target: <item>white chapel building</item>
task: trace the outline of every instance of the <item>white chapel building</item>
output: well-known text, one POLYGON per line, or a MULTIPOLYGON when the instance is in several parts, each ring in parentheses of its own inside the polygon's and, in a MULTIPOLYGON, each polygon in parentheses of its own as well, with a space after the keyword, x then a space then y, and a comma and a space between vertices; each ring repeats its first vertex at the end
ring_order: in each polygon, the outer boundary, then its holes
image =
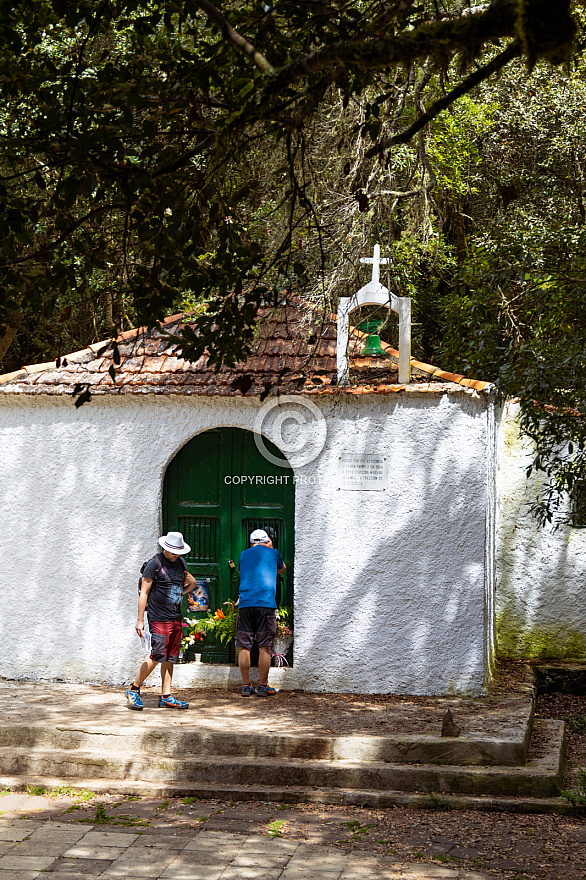
MULTIPOLYGON (((56 362, 29 366, 0 378, 1 641, 0 678, 121 684, 132 679, 142 655, 135 628, 139 566, 157 551, 157 538, 169 530, 181 530, 192 549, 185 561, 195 576, 208 579, 211 609, 238 597, 237 559, 254 527, 268 528, 288 567, 277 600, 295 606, 294 641, 291 666, 270 671, 278 687, 327 692, 419 694, 481 694, 488 680, 500 637, 509 656, 532 655, 546 640, 574 656, 586 655, 586 603, 578 590, 586 570, 586 534, 581 530, 539 531, 526 514, 526 451, 519 438, 514 408, 498 408, 490 384, 449 373, 409 358, 409 307, 380 286, 376 254, 371 281, 333 317, 292 302, 260 314, 258 338, 247 362, 217 371, 204 357, 192 364, 175 355, 158 330, 126 332, 119 340, 120 366, 101 342, 56 362), (381 301, 400 314, 401 350, 383 345, 382 356, 360 356, 366 337, 352 327, 352 309, 381 301), (73 401, 88 389, 92 399, 77 408, 73 401)), ((210 644, 195 661, 177 668, 176 685, 237 685, 232 649, 210 644)), ((172 332, 192 320, 188 314, 167 318, 163 328, 172 332)))

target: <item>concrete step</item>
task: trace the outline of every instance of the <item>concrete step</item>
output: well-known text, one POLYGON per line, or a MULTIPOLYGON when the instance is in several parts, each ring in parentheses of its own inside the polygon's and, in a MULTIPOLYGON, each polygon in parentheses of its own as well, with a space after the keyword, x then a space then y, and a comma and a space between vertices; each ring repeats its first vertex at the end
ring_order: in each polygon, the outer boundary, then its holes
POLYGON ((422 734, 379 736, 359 736, 279 735, 213 731, 197 729, 172 729, 163 726, 140 731, 126 732, 118 728, 77 727, 72 728, 0 723, 0 748, 69 751, 79 750, 90 753, 109 754, 136 758, 137 754, 174 757, 181 756, 298 759, 369 762, 397 764, 425 764, 467 766, 520 766, 525 763, 530 739, 532 717, 515 736, 464 736, 452 738, 422 734))
MULTIPOLYGON (((216 796, 230 798, 241 787, 295 789, 306 793, 338 791, 341 798, 344 791, 378 792, 381 797, 385 791, 458 793, 478 796, 553 797, 559 793, 561 780, 564 732, 564 722, 544 721, 534 723, 541 739, 547 742, 539 757, 530 758, 524 766, 464 766, 429 764, 409 764, 342 758, 336 760, 251 756, 201 755, 186 758, 184 751, 175 752, 168 747, 165 755, 134 752, 126 754, 103 750, 44 748, 37 744, 0 747, 0 777, 39 776, 69 780, 77 778, 118 781, 137 788, 144 783, 178 786, 187 794, 200 791, 211 785, 223 793, 216 796)), ((80 731, 67 731, 73 735, 80 731)))

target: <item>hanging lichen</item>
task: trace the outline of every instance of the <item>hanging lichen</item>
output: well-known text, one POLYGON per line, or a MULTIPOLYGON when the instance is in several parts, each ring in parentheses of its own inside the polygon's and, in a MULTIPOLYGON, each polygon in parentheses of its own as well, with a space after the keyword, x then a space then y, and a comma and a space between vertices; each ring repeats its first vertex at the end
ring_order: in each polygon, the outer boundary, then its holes
POLYGON ((531 70, 539 58, 544 58, 554 64, 562 63, 570 58, 576 33, 576 26, 572 16, 570 0, 518 0, 518 12, 517 27, 524 49, 529 69, 531 70))

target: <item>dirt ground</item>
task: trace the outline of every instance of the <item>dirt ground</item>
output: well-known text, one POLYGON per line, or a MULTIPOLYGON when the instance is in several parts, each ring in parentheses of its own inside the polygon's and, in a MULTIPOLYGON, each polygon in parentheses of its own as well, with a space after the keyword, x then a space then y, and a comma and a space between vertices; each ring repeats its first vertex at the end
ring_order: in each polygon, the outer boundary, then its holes
MULTIPOLYGON (((508 698, 489 700, 463 700, 452 698, 332 694, 305 694, 301 692, 281 691, 271 699, 270 731, 274 733, 295 731, 327 736, 364 735, 419 734, 440 735, 445 711, 450 709, 463 733, 497 734, 504 727, 522 729, 525 718, 524 708, 527 698, 516 707, 508 698)), ((243 700, 235 705, 235 692, 206 689, 177 689, 177 695, 188 701, 192 710, 203 715, 216 715, 221 718, 246 715, 251 721, 256 717, 259 724, 266 723, 266 709, 259 699, 243 700)))
MULTIPOLYGON (((419 734, 440 735, 445 710, 450 709, 463 733, 482 733, 489 735, 502 731, 503 726, 522 728, 525 722, 523 706, 530 699, 532 680, 527 674, 527 664, 512 662, 499 664, 487 695, 477 699, 442 698, 419 696, 337 694, 306 693, 299 691, 280 691, 271 701, 271 732, 290 731, 293 725, 296 731, 310 731, 315 734, 340 736, 360 733, 366 735, 419 734)), ((189 702, 193 711, 204 716, 211 713, 210 706, 223 719, 237 712, 258 717, 259 721, 265 717, 265 709, 259 700, 243 700, 235 706, 233 690, 203 689, 178 689, 177 694, 189 702)), ((158 694, 158 683, 154 682, 154 689, 158 694)))
POLYGON ((535 718, 553 718, 566 721, 566 745, 564 784, 568 789, 575 784, 575 771, 579 768, 586 768, 586 696, 553 693, 539 695, 536 705, 535 718))
MULTIPOLYGON (((279 735, 321 736, 419 734, 440 735, 445 711, 449 708, 463 734, 522 736, 529 717, 532 693, 528 684, 526 667, 511 665, 500 668, 487 696, 476 699, 444 698, 419 696, 324 694, 282 690, 270 699, 270 716, 263 699, 241 699, 240 686, 227 689, 200 688, 176 689, 177 695, 190 703, 189 713, 180 713, 166 719, 165 724, 171 729, 189 728, 220 732, 228 729, 250 732, 264 731, 279 735)), ((100 728, 106 718, 121 731, 134 731, 136 720, 135 713, 128 712, 123 688, 38 682, 15 682, 0 679, 2 719, 5 724, 60 727, 75 724, 100 728)), ((160 683, 155 675, 151 683, 143 685, 142 695, 146 710, 141 718, 141 728, 160 726, 161 715, 157 708, 160 683)))

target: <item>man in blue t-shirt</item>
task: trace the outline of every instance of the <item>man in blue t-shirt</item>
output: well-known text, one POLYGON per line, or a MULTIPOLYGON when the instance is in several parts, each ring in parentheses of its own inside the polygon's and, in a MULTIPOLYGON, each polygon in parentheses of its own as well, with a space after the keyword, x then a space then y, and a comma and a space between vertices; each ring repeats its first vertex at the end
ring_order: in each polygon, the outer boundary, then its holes
POLYGON ((276 632, 276 588, 277 574, 283 573, 286 567, 278 551, 274 549, 269 535, 263 529, 257 529, 250 534, 251 547, 241 553, 239 562, 240 580, 240 593, 236 643, 239 650, 239 666, 243 681, 242 696, 250 696, 254 693, 259 696, 272 695, 276 693, 275 689, 268 686, 268 675, 271 662, 271 650, 276 632), (260 686, 254 689, 250 683, 250 652, 255 635, 259 648, 259 664, 260 686))

